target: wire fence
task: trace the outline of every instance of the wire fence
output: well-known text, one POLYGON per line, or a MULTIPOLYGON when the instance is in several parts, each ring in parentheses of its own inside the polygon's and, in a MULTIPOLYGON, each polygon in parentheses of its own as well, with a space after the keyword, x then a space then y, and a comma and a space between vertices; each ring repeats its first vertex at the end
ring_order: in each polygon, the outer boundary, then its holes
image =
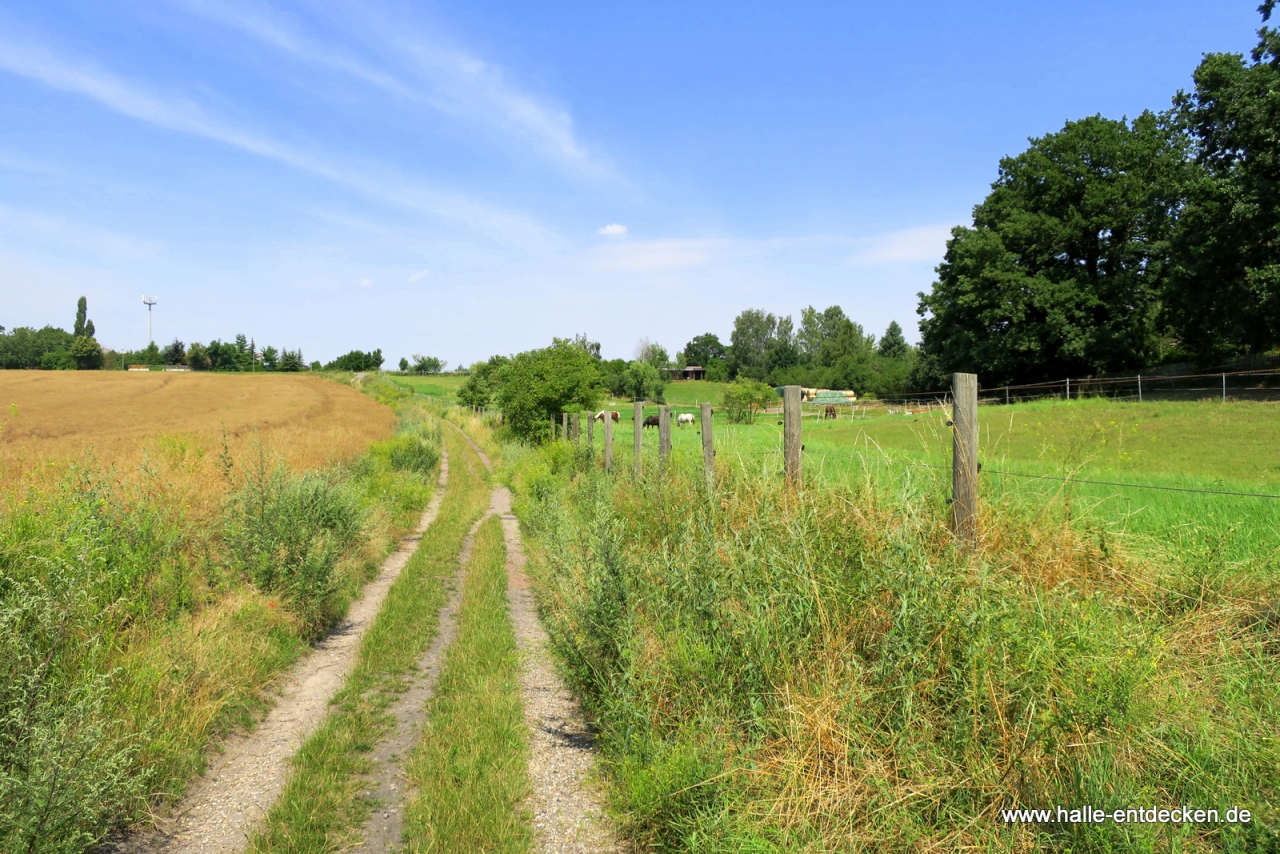
MULTIPOLYGON (((1129 489, 1250 498, 1280 500, 1280 494, 1146 484, 1008 471, 986 468, 979 464, 979 475, 994 475, 1033 480, 1040 480, 1071 484, 1093 485, 1129 489)), ((812 451, 805 449, 804 456, 851 460, 866 465, 870 462, 892 466, 902 466, 951 471, 952 465, 926 462, 917 459, 883 456, 878 458, 860 454, 845 454, 829 451, 812 451)), ((782 456, 781 448, 761 451, 735 452, 740 457, 782 456)))
MULTIPOLYGON (((1143 402, 1161 400, 1201 400, 1205 399, 1271 401, 1280 400, 1280 371, 1261 369, 1163 375, 1155 374, 1118 377, 1078 378, 1067 377, 1052 381, 979 388, 979 405, 1009 404, 1047 399, 1073 400, 1087 398, 1105 398, 1143 402)), ((865 403, 870 407, 906 410, 943 405, 950 401, 950 390, 943 390, 888 397, 865 403)))

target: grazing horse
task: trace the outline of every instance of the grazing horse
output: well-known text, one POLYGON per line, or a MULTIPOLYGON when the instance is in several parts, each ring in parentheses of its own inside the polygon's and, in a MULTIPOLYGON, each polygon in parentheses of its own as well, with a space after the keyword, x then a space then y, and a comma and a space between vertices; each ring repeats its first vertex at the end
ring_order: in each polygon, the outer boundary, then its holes
POLYGON ((606 411, 602 410, 593 416, 593 420, 603 422, 605 418, 607 414, 615 424, 619 422, 619 413, 615 411, 606 411))
POLYGON ((827 405, 825 409, 824 418, 829 419, 836 419, 838 414, 834 405, 827 405))
POLYGON ((658 415, 652 415, 645 418, 642 425, 643 428, 654 427, 659 426, 660 420, 658 415))
POLYGON ((687 424, 692 425, 694 422, 694 416, 688 413, 678 414, 677 421, 678 426, 687 424))

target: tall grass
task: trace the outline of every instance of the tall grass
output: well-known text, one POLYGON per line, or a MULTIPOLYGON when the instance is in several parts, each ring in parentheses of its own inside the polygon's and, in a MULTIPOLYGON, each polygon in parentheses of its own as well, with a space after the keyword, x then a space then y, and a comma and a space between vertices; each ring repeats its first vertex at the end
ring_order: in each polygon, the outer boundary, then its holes
POLYGON ((86 850, 112 830, 139 820, 179 796, 201 766, 210 743, 231 728, 248 724, 264 705, 266 685, 339 615, 406 523, 410 505, 422 508, 434 487, 434 477, 417 466, 397 471, 386 455, 328 471, 290 472, 265 448, 248 460, 226 455, 229 498, 214 518, 188 515, 186 483, 177 467, 151 468, 128 478, 86 460, 55 486, 6 496, 10 510, 0 518, 0 851, 73 852, 86 850))
POLYGON ((952 547, 942 490, 928 470, 884 479, 872 473, 795 492, 785 488, 772 457, 722 459, 712 491, 697 467, 680 465, 636 483, 602 474, 562 446, 517 458, 518 511, 533 535, 531 567, 549 631, 567 674, 599 725, 615 807, 627 831, 642 844, 661 851, 902 850, 1132 851, 1273 850, 1280 841, 1280 751, 1275 724, 1280 706, 1280 656, 1275 637, 1280 578, 1274 560, 1234 566, 1211 549, 1132 554, 1123 538, 1074 518, 1069 503, 988 502, 980 550, 966 556, 952 547), (999 809, 1062 804, 1103 808, 1189 805, 1254 810, 1249 826, 1002 824, 999 809))

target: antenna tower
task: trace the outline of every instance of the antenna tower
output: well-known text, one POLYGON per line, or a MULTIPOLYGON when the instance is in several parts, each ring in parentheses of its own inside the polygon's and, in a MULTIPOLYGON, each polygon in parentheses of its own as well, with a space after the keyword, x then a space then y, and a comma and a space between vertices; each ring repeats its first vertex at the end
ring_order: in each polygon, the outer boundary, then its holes
POLYGON ((144 295, 142 299, 143 303, 148 307, 148 341, 149 345, 153 343, 152 334, 152 324, 151 320, 152 314, 152 308, 158 301, 156 297, 144 295))

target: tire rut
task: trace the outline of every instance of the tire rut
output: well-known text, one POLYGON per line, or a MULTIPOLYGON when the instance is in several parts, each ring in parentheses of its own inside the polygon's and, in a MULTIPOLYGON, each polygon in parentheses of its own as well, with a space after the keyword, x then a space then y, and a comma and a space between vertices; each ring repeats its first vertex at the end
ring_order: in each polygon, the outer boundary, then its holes
POLYGON ((376 578, 364 586, 362 598, 354 602, 343 622, 286 674, 274 707, 252 732, 227 738, 205 774, 194 783, 190 792, 153 831, 137 834, 105 849, 123 854, 235 854, 244 850, 253 832, 282 791, 289 769, 289 760, 326 716, 330 700, 345 682, 354 665, 361 638, 374 621, 389 590, 439 512, 447 488, 449 464, 447 451, 443 448, 438 486, 412 535, 404 538, 395 552, 385 559, 376 578))
POLYGON ((491 509, 500 516, 507 550, 508 601, 521 663, 520 686, 525 717, 530 733, 528 771, 533 791, 526 805, 532 815, 534 850, 548 854, 597 854, 626 851, 604 809, 602 794, 592 774, 596 751, 594 731, 586 722, 577 702, 558 675, 550 653, 548 636, 542 625, 529 581, 524 569, 525 560, 517 517, 512 513, 510 491, 500 486, 491 494, 491 509))
MULTIPOLYGON (((528 577, 524 571, 525 557, 517 518, 512 511, 510 490, 499 486, 491 491, 490 515, 500 516, 507 555, 508 603, 521 663, 520 683, 521 699, 530 738, 529 775, 533 789, 526 806, 532 817, 535 851, 545 854, 609 854, 630 850, 619 838, 604 809, 602 792, 592 774, 596 752, 594 732, 585 720, 577 702, 558 675, 549 648, 549 640, 539 616, 528 577)), ((463 437, 491 474, 494 469, 490 459, 466 432, 446 419, 441 419, 463 437)))
POLYGON ((364 840, 352 850, 352 854, 369 854, 398 850, 402 842, 404 805, 411 793, 408 789, 404 765, 414 749, 427 714, 427 704, 434 695, 435 686, 442 669, 446 653, 456 637, 466 575, 477 531, 493 514, 491 509, 476 521, 464 539, 459 555, 457 570, 452 578, 449 599, 440 612, 436 637, 418 662, 416 675, 410 688, 389 709, 396 722, 391 736, 376 745, 372 754, 374 769, 371 776, 375 786, 368 792, 379 804, 364 827, 364 840))

